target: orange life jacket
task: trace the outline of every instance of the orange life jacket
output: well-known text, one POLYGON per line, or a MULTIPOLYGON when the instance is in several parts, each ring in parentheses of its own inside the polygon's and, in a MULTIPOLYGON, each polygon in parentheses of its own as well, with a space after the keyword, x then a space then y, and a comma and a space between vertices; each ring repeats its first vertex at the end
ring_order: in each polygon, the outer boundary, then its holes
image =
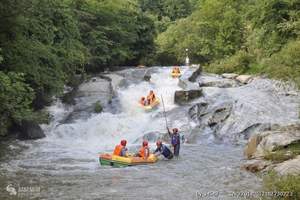
POLYGON ((147 96, 147 99, 152 101, 153 100, 156 98, 154 93, 150 94, 147 96))
POLYGON ((149 147, 147 146, 143 147, 142 146, 139 150, 139 156, 145 159, 146 158, 149 156, 149 147))
POLYGON ((113 155, 121 156, 122 149, 124 148, 120 143, 118 146, 117 144, 114 150, 113 155))

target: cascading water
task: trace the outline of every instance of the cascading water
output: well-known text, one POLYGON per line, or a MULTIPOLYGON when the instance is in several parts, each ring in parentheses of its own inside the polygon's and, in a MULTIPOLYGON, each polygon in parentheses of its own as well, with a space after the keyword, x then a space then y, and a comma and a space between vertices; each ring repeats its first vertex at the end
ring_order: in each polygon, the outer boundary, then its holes
MULTIPOLYGON (((42 125, 47 137, 42 140, 13 143, 11 148, 17 148, 22 149, 19 154, 11 157, 0 164, 1 170, 0 186, 5 188, 8 182, 39 185, 42 189, 38 197, 44 199, 148 199, 169 199, 175 197, 181 199, 197 199, 197 194, 212 192, 225 199, 232 199, 229 195, 234 191, 249 190, 253 191, 260 188, 260 180, 256 177, 239 169, 241 158, 241 147, 235 147, 228 145, 218 145, 210 143, 205 145, 183 145, 180 160, 161 161, 154 165, 150 165, 118 169, 112 168, 100 167, 98 161, 98 152, 112 151, 115 145, 123 138, 128 140, 130 146, 136 146, 135 141, 146 133, 152 131, 165 132, 165 122, 161 114, 163 110, 162 106, 152 112, 146 112, 138 106, 137 102, 140 97, 146 95, 150 90, 154 90, 158 97, 163 96, 167 112, 177 107, 174 103, 174 92, 180 89, 177 85, 178 80, 170 77, 170 68, 160 67, 152 75, 151 82, 130 83, 127 87, 119 87, 116 92, 117 103, 111 106, 122 106, 117 113, 104 112, 99 114, 93 114, 86 119, 77 119, 69 123, 61 123, 66 116, 72 112, 73 108, 65 106, 59 101, 48 109, 54 117, 50 125, 42 125)), ((185 119, 181 119, 180 112, 178 116, 170 119, 179 127, 188 125, 185 119)), ((0 196, 1 200, 9 195, 5 192, 1 192, 0 196)), ((152 149, 156 146, 151 144, 152 149)))

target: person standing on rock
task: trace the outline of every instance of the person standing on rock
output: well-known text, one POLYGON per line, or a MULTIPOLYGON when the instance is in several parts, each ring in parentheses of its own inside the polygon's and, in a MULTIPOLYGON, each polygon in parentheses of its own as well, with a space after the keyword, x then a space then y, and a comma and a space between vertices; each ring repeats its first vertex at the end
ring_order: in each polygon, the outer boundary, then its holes
POLYGON ((167 129, 170 137, 171 137, 171 143, 174 149, 174 156, 178 158, 180 149, 180 136, 178 128, 173 128, 172 130, 172 134, 169 129, 167 129))

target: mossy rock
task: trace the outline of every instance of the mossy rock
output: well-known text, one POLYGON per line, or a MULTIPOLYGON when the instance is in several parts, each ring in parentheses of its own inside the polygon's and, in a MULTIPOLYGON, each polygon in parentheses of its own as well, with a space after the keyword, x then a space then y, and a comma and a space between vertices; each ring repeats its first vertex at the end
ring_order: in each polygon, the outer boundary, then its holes
POLYGON ((94 106, 94 112, 97 113, 101 113, 103 110, 103 108, 100 101, 97 101, 94 106))

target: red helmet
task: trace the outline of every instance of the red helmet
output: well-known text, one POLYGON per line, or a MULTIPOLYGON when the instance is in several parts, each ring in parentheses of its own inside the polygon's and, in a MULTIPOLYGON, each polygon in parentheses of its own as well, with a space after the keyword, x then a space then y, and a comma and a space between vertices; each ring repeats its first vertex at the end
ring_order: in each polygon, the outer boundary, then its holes
POLYGON ((173 132, 176 133, 178 132, 178 128, 173 128, 173 132))
POLYGON ((161 146, 162 144, 162 142, 158 140, 156 143, 157 146, 161 146))
POLYGON ((143 147, 148 146, 148 141, 144 140, 146 141, 143 141, 142 145, 143 143, 143 147))
POLYGON ((121 144, 122 146, 126 146, 127 142, 126 140, 121 140, 121 144))

